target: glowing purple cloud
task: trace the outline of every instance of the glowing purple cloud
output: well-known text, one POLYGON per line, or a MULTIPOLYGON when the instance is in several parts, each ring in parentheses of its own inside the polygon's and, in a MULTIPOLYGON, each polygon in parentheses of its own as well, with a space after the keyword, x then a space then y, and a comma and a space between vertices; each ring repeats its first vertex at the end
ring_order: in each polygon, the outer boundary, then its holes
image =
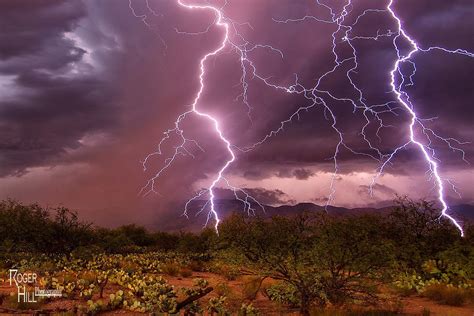
MULTIPOLYGON (((214 22, 205 30, 198 32, 183 32, 176 29, 176 33, 192 35, 201 34, 209 31, 212 25, 224 31, 220 45, 203 56, 200 62, 200 71, 197 77, 199 88, 192 102, 192 109, 179 115, 174 124, 173 128, 166 131, 155 152, 148 155, 143 162, 144 170, 151 158, 157 155, 162 155, 162 146, 173 134, 181 140, 174 148, 173 154, 166 159, 163 165, 142 189, 141 193, 147 194, 155 191, 155 182, 172 164, 178 156, 193 156, 187 146, 192 145, 203 150, 196 141, 186 136, 180 124, 189 114, 205 118, 214 128, 216 134, 225 146, 229 157, 221 167, 208 188, 200 191, 186 203, 184 214, 186 215, 190 202, 207 194, 209 198, 200 211, 204 211, 209 205, 208 220, 213 219, 217 230, 220 220, 215 203, 215 188, 222 180, 234 192, 235 198, 243 202, 245 210, 251 211, 253 202, 263 208, 253 197, 243 190, 232 186, 225 176, 225 172, 236 159, 236 152, 249 152, 284 130, 285 126, 313 107, 321 107, 338 139, 333 156, 334 168, 327 205, 332 202, 336 193, 334 182, 339 171, 338 160, 340 150, 344 148, 354 154, 368 157, 379 163, 379 167, 370 187, 370 191, 386 167, 400 151, 410 145, 415 145, 422 155, 433 177, 437 190, 437 198, 442 207, 441 215, 449 220, 464 234, 461 225, 449 214, 444 191, 444 181, 439 172, 439 167, 435 152, 431 145, 431 137, 443 141, 452 149, 460 152, 464 156, 464 152, 456 146, 464 143, 455 139, 441 136, 431 129, 423 125, 423 119, 419 118, 409 96, 402 88, 406 85, 413 85, 413 78, 417 67, 412 59, 415 54, 421 52, 426 53, 436 50, 447 53, 461 55, 473 58, 474 54, 463 49, 452 50, 442 47, 433 47, 423 48, 406 33, 400 20, 393 8, 394 1, 390 0, 384 8, 374 8, 365 10, 348 24, 347 19, 353 7, 353 0, 348 0, 340 11, 320 0, 315 4, 327 11, 329 17, 323 18, 311 15, 290 19, 274 19, 275 23, 289 24, 310 21, 335 25, 336 29, 332 34, 332 53, 334 57, 334 66, 316 80, 314 87, 304 87, 295 73, 295 82, 288 86, 279 85, 259 73, 257 66, 249 56, 250 52, 259 49, 265 49, 284 58, 284 54, 280 49, 264 44, 250 44, 235 26, 247 23, 237 23, 225 15, 224 11, 227 1, 223 6, 188 4, 178 0, 178 6, 188 10, 206 10, 215 14, 214 22), (247 108, 249 119, 252 108, 248 99, 249 78, 258 80, 277 92, 299 95, 308 100, 309 104, 301 106, 286 119, 282 121, 277 129, 269 131, 261 140, 242 148, 235 146, 225 137, 217 119, 213 116, 200 110, 199 104, 203 91, 207 88, 205 83, 206 63, 209 58, 219 55, 227 47, 231 48, 238 54, 241 70, 241 84, 242 92, 239 97, 247 108), (391 39, 397 57, 389 72, 391 92, 397 100, 380 104, 368 104, 364 96, 364 91, 358 87, 354 75, 359 65, 359 57, 354 42, 364 40, 377 41, 383 39, 391 39), (386 153, 370 140, 367 134, 367 128, 374 120, 378 125, 375 136, 380 139, 379 131, 387 126, 380 115, 387 113, 395 113, 395 109, 401 109, 410 115, 408 142, 386 153), (335 113, 330 101, 347 102, 353 106, 353 112, 361 111, 366 121, 360 132, 360 136, 373 153, 361 152, 350 147, 345 140, 344 134, 338 127, 335 113), (353 28, 369 14, 388 14, 397 23, 397 30, 378 31, 372 36, 352 36, 353 28), (333 92, 322 88, 321 83, 325 78, 346 66, 350 66, 345 74, 356 96, 352 98, 339 96, 333 92), (339 44, 348 44, 352 56, 343 58, 336 52, 339 44), (429 141, 428 145, 416 137, 415 128, 420 128, 429 141), (409 42, 410 50, 403 55, 399 40, 409 42), (400 67, 404 64, 410 64, 412 70, 407 76, 400 67), (239 197, 238 192, 243 193, 244 198, 239 197)), ((145 15, 137 15, 130 4, 131 12, 148 26, 145 15)), ((147 0, 147 8, 156 16, 157 14, 150 7, 147 0)))

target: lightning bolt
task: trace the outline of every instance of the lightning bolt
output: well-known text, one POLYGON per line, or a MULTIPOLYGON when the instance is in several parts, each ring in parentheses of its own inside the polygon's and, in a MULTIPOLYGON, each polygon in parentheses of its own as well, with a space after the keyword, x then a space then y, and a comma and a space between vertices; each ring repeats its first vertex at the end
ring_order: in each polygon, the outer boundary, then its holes
MULTIPOLYGON (((379 167, 369 187, 370 194, 377 180, 398 153, 413 144, 420 152, 425 160, 437 191, 437 198, 442 207, 441 216, 450 220, 460 232, 464 236, 463 228, 448 212, 449 208, 446 202, 445 195, 444 181, 448 182, 456 193, 458 192, 452 182, 440 176, 439 165, 435 150, 431 147, 432 139, 443 141, 451 150, 459 152, 465 161, 465 153, 459 146, 467 143, 455 139, 441 136, 423 123, 433 119, 423 119, 418 116, 408 94, 403 90, 403 86, 413 86, 416 66, 413 60, 414 54, 435 51, 466 56, 473 58, 474 54, 464 49, 450 49, 436 46, 424 48, 408 35, 393 8, 394 0, 390 0, 385 7, 367 9, 354 18, 352 23, 346 22, 353 9, 353 0, 346 1, 340 10, 319 0, 315 3, 327 13, 326 17, 307 15, 299 18, 281 19, 274 18, 273 22, 283 24, 309 22, 322 23, 334 25, 336 29, 332 33, 332 53, 335 65, 316 80, 316 85, 307 88, 301 83, 297 73, 293 84, 286 86, 277 83, 259 73, 256 65, 248 55, 253 51, 259 49, 265 49, 284 58, 282 50, 266 44, 252 44, 239 32, 238 28, 244 26, 253 29, 249 23, 239 23, 224 15, 227 0, 222 6, 187 4, 180 0, 176 3, 185 10, 206 10, 214 13, 215 19, 205 30, 196 32, 186 32, 175 29, 178 34, 197 35, 209 32, 213 25, 223 30, 222 39, 218 47, 204 55, 200 61, 200 71, 198 76, 199 88, 193 100, 190 110, 178 116, 173 128, 166 131, 155 152, 148 155, 143 162, 144 171, 149 160, 156 155, 162 155, 162 145, 176 135, 180 141, 163 165, 142 189, 141 193, 155 192, 155 182, 172 164, 180 156, 192 156, 189 145, 205 151, 196 141, 186 136, 180 124, 189 115, 197 115, 207 120, 214 128, 216 134, 225 146, 229 157, 221 167, 209 187, 200 191, 186 203, 184 213, 186 217, 190 202, 209 194, 209 199, 198 212, 203 212, 209 207, 207 221, 214 219, 216 231, 220 221, 215 202, 215 188, 222 180, 234 192, 235 198, 244 204, 244 209, 249 212, 254 211, 253 204, 264 207, 245 190, 232 186, 225 176, 225 172, 236 159, 235 150, 245 153, 255 149, 284 130, 286 126, 313 108, 322 107, 325 119, 329 122, 338 139, 333 155, 334 171, 332 177, 326 206, 330 205, 336 193, 335 184, 339 169, 338 158, 341 150, 345 149, 355 155, 362 155, 379 163, 379 167), (238 97, 247 108, 247 113, 250 121, 252 108, 248 97, 249 79, 256 79, 277 92, 302 96, 310 102, 300 106, 275 129, 270 131, 257 142, 242 148, 233 145, 225 136, 216 118, 200 109, 199 104, 205 86, 206 64, 209 59, 222 53, 227 48, 234 50, 240 59, 241 77, 240 81, 242 92, 238 97), (359 66, 359 56, 355 45, 355 41, 381 41, 387 39, 392 42, 396 57, 388 75, 391 92, 396 99, 382 104, 368 104, 364 92, 358 85, 354 76, 359 66), (386 153, 371 140, 366 133, 367 128, 374 121, 378 126, 375 136, 381 141, 379 133, 382 129, 392 126, 383 123, 382 114, 392 114, 397 116, 400 110, 410 115, 408 142, 386 153), (352 104, 353 113, 360 111, 366 121, 359 133, 370 151, 359 151, 352 148, 345 140, 343 131, 339 128, 337 118, 330 102, 342 102, 352 104), (387 14, 396 22, 397 30, 378 31, 373 35, 352 35, 355 27, 369 14, 387 14), (322 82, 329 76, 344 67, 348 67, 345 73, 347 80, 357 97, 340 96, 331 91, 321 88, 322 82), (339 45, 348 45, 351 55, 343 58, 337 53, 339 45), (411 47, 405 55, 399 45, 401 40, 408 42, 411 47), (428 141, 427 145, 415 135, 415 128, 420 129, 428 141), (407 64, 411 66, 411 73, 405 74, 401 66, 407 64)), ((146 26, 150 27, 146 15, 138 15, 129 3, 134 16, 141 19, 146 26)), ((147 7, 153 15, 158 16, 146 1, 147 7)))
MULTIPOLYGON (((205 64, 207 60, 221 52, 226 46, 229 34, 229 24, 224 21, 221 11, 217 8, 210 5, 189 5, 184 3, 180 0, 176 2, 182 7, 191 10, 208 10, 213 12, 216 16, 215 25, 224 30, 224 35, 220 45, 214 50, 206 54, 200 61, 200 72, 198 78, 199 84, 199 88, 191 105, 192 109, 180 115, 175 122, 175 127, 165 132, 165 136, 161 141, 156 152, 147 156, 143 162, 144 171, 146 168, 148 160, 153 156, 162 154, 162 144, 169 139, 172 132, 181 138, 181 143, 176 147, 173 155, 165 160, 165 165, 148 182, 141 192, 148 189, 150 190, 146 193, 155 191, 155 182, 167 168, 168 169, 179 155, 183 155, 190 154, 186 147, 187 144, 191 142, 203 150, 196 141, 186 138, 180 124, 188 115, 193 114, 204 118, 210 122, 214 127, 216 133, 220 139, 225 145, 230 157, 221 168, 207 190, 210 196, 210 213, 215 221, 215 228, 217 231, 220 220, 217 212, 215 208, 215 197, 214 190, 219 181, 223 180, 223 175, 225 171, 236 158, 231 146, 230 142, 224 135, 219 125, 218 120, 208 113, 203 112, 198 109, 198 105, 202 94, 205 88, 204 79, 206 72, 205 64)), ((190 202, 203 195, 206 191, 200 191, 195 197, 186 203, 185 209, 185 213, 190 202)))
MULTIPOLYGON (((462 227, 455 218, 448 214, 448 207, 445 197, 445 191, 442 179, 439 172, 439 166, 434 149, 430 147, 432 141, 429 135, 446 143, 450 149, 462 153, 462 158, 465 162, 465 152, 457 146, 467 144, 452 138, 446 138, 438 135, 435 131, 426 127, 418 116, 408 94, 401 89, 405 83, 405 77, 401 68, 402 64, 409 63, 413 70, 409 76, 409 82, 407 86, 413 85, 413 77, 416 72, 416 66, 412 59, 419 52, 427 53, 436 50, 447 53, 463 55, 469 57, 474 57, 473 53, 463 49, 456 49, 452 50, 437 46, 425 48, 420 47, 414 39, 409 36, 403 27, 401 20, 393 9, 394 0, 390 0, 385 9, 368 9, 358 16, 353 24, 349 25, 343 23, 353 4, 351 0, 347 1, 342 10, 340 15, 336 14, 334 9, 318 0, 316 3, 330 10, 331 20, 308 15, 297 19, 275 20, 280 23, 299 22, 310 20, 325 23, 337 23, 337 30, 332 34, 333 40, 332 51, 335 57, 335 67, 321 77, 313 91, 324 92, 333 99, 339 101, 350 101, 354 106, 354 111, 362 106, 367 123, 362 129, 360 133, 370 148, 376 152, 379 157, 371 156, 375 159, 381 161, 381 165, 370 186, 371 193, 376 180, 382 173, 387 164, 391 163, 396 154, 410 144, 414 144, 422 154, 428 166, 437 190, 437 198, 442 207, 441 215, 449 220, 460 232, 464 236, 462 227), (370 142, 365 133, 366 127, 370 124, 370 120, 366 113, 368 112, 375 116, 380 123, 376 134, 377 138, 381 128, 386 127, 378 114, 386 112, 393 112, 394 108, 390 107, 390 102, 380 105, 374 105, 370 106, 365 103, 362 90, 358 88, 350 75, 358 68, 356 47, 351 42, 357 40, 373 40, 377 41, 383 37, 392 38, 397 57, 390 72, 390 83, 391 91, 396 97, 398 103, 411 117, 409 128, 409 142, 398 147, 389 154, 384 154, 370 142), (339 66, 348 61, 353 61, 354 66, 347 71, 346 75, 353 88, 359 95, 358 100, 339 98, 326 91, 318 90, 319 83, 326 75, 334 72, 339 66), (389 30, 383 34, 378 30, 375 36, 351 36, 352 29, 364 16, 370 13, 380 13, 388 12, 397 24, 397 32, 389 30), (341 30, 345 30, 342 40, 350 45, 353 53, 351 57, 340 61, 336 49, 337 45, 336 36, 341 30), (398 45, 398 39, 403 39, 409 42, 411 48, 407 54, 403 55, 398 45), (415 135, 416 124, 420 127, 423 133, 428 139, 429 144, 425 145, 415 135), (397 74, 403 79, 397 85, 397 74), (382 107, 383 111, 373 110, 382 107)), ((335 164, 335 171, 333 175, 333 180, 337 172, 337 156, 341 144, 349 149, 345 144, 341 132, 335 127, 335 118, 333 115, 333 127, 340 136, 340 141, 336 147, 335 155, 333 157, 335 164)), ((298 115, 300 110, 305 108, 301 108, 287 120, 282 122, 280 128, 267 135, 258 145, 282 130, 284 125, 292 120, 293 116, 298 115)), ((332 180, 330 198, 335 193, 332 180)), ((451 182, 447 180, 457 194, 458 192, 451 182)), ((353 153, 360 154, 352 150, 353 153)))
MULTIPOLYGON (((252 45, 241 36, 237 30, 237 26, 245 25, 251 28, 248 23, 239 23, 225 17, 222 11, 227 2, 220 8, 209 5, 201 5, 187 4, 180 0, 176 3, 181 7, 190 10, 205 10, 213 12, 215 16, 214 22, 203 31, 197 32, 184 32, 174 28, 178 34, 197 35, 209 32, 213 25, 223 29, 224 34, 218 47, 204 55, 200 61, 200 71, 198 76, 199 88, 193 100, 190 110, 179 115, 172 129, 167 130, 160 142, 156 151, 148 155, 142 163, 144 170, 147 170, 147 164, 152 157, 163 154, 162 146, 174 135, 180 139, 179 145, 175 146, 173 154, 165 160, 164 164, 139 192, 146 195, 152 192, 158 193, 155 189, 155 182, 173 163, 180 156, 194 156, 188 149, 188 145, 193 145, 203 152, 205 150, 193 139, 187 138, 181 126, 182 121, 189 115, 193 114, 204 118, 212 124, 216 134, 225 146, 229 157, 218 171, 216 176, 208 188, 200 191, 185 204, 183 215, 188 216, 188 210, 191 203, 204 195, 209 194, 209 199, 197 214, 202 213, 209 205, 209 210, 205 226, 212 218, 215 222, 214 226, 217 232, 220 219, 216 210, 215 195, 215 188, 219 182, 224 181, 234 194, 235 199, 243 203, 245 212, 255 213, 254 204, 264 211, 264 206, 245 190, 234 186, 224 177, 224 173, 236 158, 231 142, 225 137, 217 119, 208 113, 199 110, 198 105, 205 87, 206 63, 209 59, 216 56, 229 46, 236 50, 240 55, 242 71, 241 81, 243 93, 235 99, 242 98, 243 102, 248 108, 247 112, 250 120, 251 107, 247 100, 246 61, 248 61, 253 65, 246 57, 249 52, 258 49, 270 49, 278 53, 283 57, 281 51, 267 45, 252 45), (229 33, 231 28, 243 43, 237 44, 230 40, 229 33)), ((150 25, 146 20, 146 15, 138 15, 129 4, 134 16, 141 19, 146 26, 150 25)), ((147 7, 151 10, 147 1, 147 7)))
MULTIPOLYGON (((441 47, 431 47, 424 49, 419 46, 416 41, 409 36, 402 26, 402 22, 393 9, 394 0, 390 0, 387 9, 396 21, 398 26, 398 31, 393 39, 393 43, 397 53, 397 58, 390 73, 391 80, 390 85, 399 102, 411 116, 411 122, 409 126, 410 141, 418 147, 427 163, 437 186, 438 200, 442 206, 441 215, 451 221, 457 228, 463 237, 465 235, 462 227, 457 220, 447 213, 449 208, 445 199, 443 180, 440 175, 439 170, 439 166, 434 156, 435 152, 429 146, 425 146, 415 135, 414 129, 416 124, 419 124, 426 136, 426 131, 431 132, 435 137, 439 138, 448 143, 449 147, 452 148, 451 143, 452 139, 448 139, 440 137, 433 131, 427 128, 423 125, 410 101, 408 94, 402 90, 403 80, 397 87, 396 80, 396 74, 403 76, 400 66, 407 61, 414 66, 414 64, 411 60, 414 55, 419 52, 429 52, 435 50, 439 50, 447 53, 464 55, 470 57, 474 57, 474 54, 462 49, 451 50, 441 47), (402 38, 410 43, 411 49, 406 55, 403 55, 397 44, 398 38, 402 38)), ((410 76, 410 83, 413 83, 410 76)), ((416 71, 416 66, 413 70, 416 71)))

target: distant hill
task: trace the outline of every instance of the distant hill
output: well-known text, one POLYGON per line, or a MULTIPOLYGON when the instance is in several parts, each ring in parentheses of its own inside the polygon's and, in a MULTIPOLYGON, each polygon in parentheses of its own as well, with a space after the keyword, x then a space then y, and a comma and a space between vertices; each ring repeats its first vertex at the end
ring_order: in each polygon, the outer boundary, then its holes
MULTIPOLYGON (((169 223, 161 229, 168 231, 198 231, 202 229, 205 223, 209 208, 197 215, 207 201, 201 200, 196 200, 191 203, 188 209, 189 219, 183 216, 176 219, 169 223)), ((257 216, 265 218, 269 218, 276 215, 286 216, 290 216, 307 212, 320 212, 325 211, 325 207, 310 203, 301 203, 294 205, 284 205, 276 207, 263 204, 264 210, 259 205, 252 205, 255 209, 255 213, 247 214, 250 216, 257 216)), ((218 211, 221 219, 226 218, 235 212, 243 214, 244 206, 242 202, 237 200, 215 200, 215 207, 218 211)), ((379 212, 388 213, 391 208, 356 208, 352 209, 348 208, 329 206, 326 211, 332 215, 339 216, 363 214, 379 212)), ((212 218, 210 223, 214 224, 212 218)))
MULTIPOLYGON (((195 200, 189 206, 189 218, 183 217, 178 217, 174 220, 169 222, 162 229, 166 231, 200 231, 204 226, 209 207, 204 212, 198 213, 207 202, 204 200, 195 200)), ((255 214, 247 214, 250 216, 257 216, 265 218, 269 218, 276 215, 289 216, 300 214, 304 212, 320 212, 325 211, 325 207, 311 203, 300 203, 295 205, 284 205, 276 207, 267 205, 263 205, 265 212, 257 205, 252 205, 255 209, 255 214)), ((348 216, 377 213, 380 214, 388 214, 393 207, 373 208, 349 208, 329 206, 327 208, 328 214, 336 216, 348 216)), ((221 219, 225 219, 234 212, 243 213, 243 202, 236 200, 216 200, 215 205, 221 219)), ((465 220, 474 221, 474 205, 464 204, 451 207, 455 216, 461 220, 465 220)), ((214 224, 213 219, 211 219, 210 223, 211 227, 214 224)))

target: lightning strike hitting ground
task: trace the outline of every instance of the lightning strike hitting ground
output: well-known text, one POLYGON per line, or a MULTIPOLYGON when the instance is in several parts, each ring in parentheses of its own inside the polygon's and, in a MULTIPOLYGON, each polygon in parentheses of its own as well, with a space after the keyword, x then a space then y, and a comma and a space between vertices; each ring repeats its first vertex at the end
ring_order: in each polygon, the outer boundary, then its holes
MULTIPOLYGON (((410 114, 412 118, 409 131, 410 135, 410 141, 419 148, 428 164, 437 186, 438 195, 438 199, 442 206, 441 215, 449 219, 459 230, 462 236, 464 236, 463 228, 452 216, 447 213, 448 206, 445 200, 443 181, 439 173, 439 168, 434 156, 435 152, 427 146, 423 145, 415 136, 414 129, 415 124, 419 124, 425 134, 426 129, 418 117, 413 106, 410 102, 408 94, 404 92, 401 88, 403 84, 403 79, 397 88, 396 83, 396 72, 403 76, 400 65, 406 62, 411 62, 413 55, 420 51, 427 52, 434 50, 440 50, 449 53, 462 54, 473 58, 473 54, 461 49, 450 50, 440 47, 430 47, 426 49, 422 49, 411 37, 409 37, 403 28, 400 18, 395 13, 392 7, 394 0, 391 0, 387 8, 393 17, 397 21, 398 27, 398 31, 393 40, 394 45, 396 49, 398 58, 393 67, 391 73, 391 84, 392 90, 396 95, 398 100, 410 114), (399 47, 397 45, 397 41, 400 37, 410 42, 412 49, 405 56, 401 54, 399 47)), ((442 139, 451 147, 450 141, 446 139, 442 139)), ((430 132, 437 136, 433 131, 430 132)), ((414 71, 417 71, 415 66, 414 71)))
MULTIPOLYGON (((377 180, 399 152, 411 145, 416 146, 425 160, 437 191, 437 198, 442 207, 441 215, 451 221, 463 235, 462 227, 448 212, 449 208, 446 202, 444 182, 449 183, 457 194, 456 189, 448 179, 444 179, 440 176, 439 165, 435 150, 431 147, 432 139, 443 141, 451 150, 459 152, 465 161, 465 152, 458 147, 467 143, 458 140, 441 136, 422 122, 432 120, 420 118, 403 87, 415 85, 413 79, 416 72, 416 65, 412 59, 416 53, 427 53, 437 50, 445 53, 461 55, 473 58, 474 54, 463 49, 452 50, 442 47, 432 47, 424 48, 408 35, 393 8, 394 0, 390 0, 385 7, 367 9, 353 19, 352 23, 346 22, 353 9, 353 0, 347 0, 341 10, 319 0, 315 1, 316 5, 325 10, 330 17, 320 17, 308 15, 299 18, 283 19, 274 18, 273 22, 284 24, 310 22, 330 24, 335 26, 335 30, 332 34, 332 53, 334 57, 334 65, 318 79, 313 87, 304 87, 296 73, 294 84, 287 86, 278 85, 259 73, 257 67, 249 56, 250 52, 259 49, 265 49, 284 58, 283 51, 270 45, 262 44, 250 44, 238 30, 237 26, 244 25, 252 29, 250 23, 238 23, 226 16, 224 12, 227 0, 223 6, 188 4, 178 0, 177 4, 185 10, 206 10, 214 13, 216 19, 204 31, 192 32, 184 32, 176 29, 177 34, 197 35, 209 32, 213 26, 223 30, 222 40, 218 47, 204 55, 200 61, 200 71, 197 77, 199 87, 192 104, 192 109, 178 116, 173 128, 166 131, 155 152, 147 156, 143 162, 145 171, 150 158, 162 154, 162 146, 174 135, 180 139, 180 143, 175 146, 173 154, 164 161, 164 165, 148 182, 140 192, 146 194, 155 192, 155 182, 172 164, 178 156, 194 156, 187 147, 192 145, 203 151, 205 150, 194 140, 185 136, 185 132, 181 127, 181 122, 189 115, 195 115, 205 118, 214 128, 216 134, 225 146, 229 157, 220 168, 209 187, 198 192, 185 206, 184 215, 186 215, 191 202, 208 194, 208 199, 199 212, 203 212, 209 207, 207 222, 212 218, 217 229, 220 221, 215 202, 215 188, 222 180, 234 193, 235 198, 243 203, 247 212, 255 211, 253 205, 264 207, 244 190, 234 187, 224 176, 225 172, 236 159, 235 149, 242 153, 249 152, 284 130, 286 125, 299 118, 304 113, 315 107, 321 107, 338 139, 333 155, 334 169, 327 202, 327 207, 333 200, 336 192, 335 180, 339 170, 338 159, 340 152, 343 148, 356 155, 362 155, 380 163, 369 189, 371 194, 377 180), (205 85, 206 63, 211 57, 215 57, 227 48, 234 50, 239 58, 241 70, 241 93, 238 97, 247 108, 247 113, 250 121, 252 108, 248 97, 249 79, 257 79, 276 92, 303 96, 309 103, 301 106, 286 119, 280 122, 278 128, 270 131, 260 141, 242 148, 233 145, 225 136, 216 118, 198 108, 203 91, 210 88, 205 85), (396 99, 382 104, 367 104, 364 92, 357 84, 354 76, 359 66, 355 41, 379 41, 390 39, 397 57, 389 72, 391 92, 396 99), (375 122, 379 125, 374 136, 381 140, 379 132, 390 125, 384 124, 381 114, 389 114, 398 115, 397 111, 403 111, 409 114, 410 120, 408 133, 409 141, 386 154, 365 134, 370 123, 375 122), (351 148, 345 141, 344 134, 338 126, 338 121, 330 101, 348 103, 352 105, 354 113, 360 111, 366 121, 359 134, 371 152, 361 152, 351 148), (377 30, 374 36, 352 36, 354 28, 369 14, 388 14, 396 23, 397 27, 396 31, 388 30, 384 32, 377 30), (335 92, 320 88, 325 78, 346 66, 350 66, 344 74, 357 97, 338 96, 335 92), (352 56, 342 58, 337 54, 339 45, 348 45, 352 56), (400 47, 400 41, 409 42, 410 48, 405 54, 400 47), (426 138, 426 144, 416 136, 415 129, 419 129, 426 138), (406 64, 410 65, 412 70, 407 76, 401 67, 406 64)), ((134 16, 141 19, 146 26, 151 28, 146 15, 139 15, 134 11, 130 0, 130 8, 134 16)), ((158 16, 146 0, 147 7, 154 16, 158 16)))

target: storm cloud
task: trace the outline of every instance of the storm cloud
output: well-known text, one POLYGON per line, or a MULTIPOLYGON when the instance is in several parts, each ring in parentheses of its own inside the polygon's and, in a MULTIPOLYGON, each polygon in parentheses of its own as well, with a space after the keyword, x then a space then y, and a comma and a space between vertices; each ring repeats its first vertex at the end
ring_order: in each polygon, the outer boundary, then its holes
MULTIPOLYGON (((0 4, 0 185, 2 196, 53 204, 63 203, 79 210, 84 217, 104 223, 113 215, 116 220, 111 225, 132 221, 159 225, 198 191, 207 185, 229 155, 206 120, 192 115, 182 123, 187 135, 201 146, 190 146, 188 157, 180 156, 155 184, 157 193, 142 197, 137 193, 166 161, 178 139, 172 138, 162 146, 163 156, 154 157, 144 172, 141 162, 148 153, 155 151, 164 131, 174 127, 174 121, 179 114, 188 110, 199 87, 198 74, 201 57, 219 45, 223 34, 221 29, 212 25, 215 18, 210 12, 185 10, 172 1, 120 1, 64 0, 28 1, 4 0, 0 4)), ((217 117, 225 135, 235 146, 238 160, 227 171, 226 178, 267 204, 274 205, 307 201, 326 202, 331 182, 340 188, 334 203, 341 206, 382 205, 409 187, 417 197, 430 197, 432 184, 426 176, 427 167, 416 147, 410 146, 399 152, 374 187, 376 198, 365 194, 381 163, 368 157, 375 154, 367 139, 385 153, 407 142, 409 115, 395 104, 392 112, 380 114, 387 126, 378 131, 375 117, 366 128, 367 138, 360 134, 366 122, 363 111, 356 111, 349 102, 327 98, 326 90, 341 99, 358 97, 347 78, 348 64, 321 82, 320 89, 337 118, 336 127, 343 133, 347 147, 341 146, 338 155, 338 175, 335 182, 333 157, 340 137, 322 103, 311 107, 286 123, 280 132, 271 134, 299 108, 311 105, 307 98, 269 88, 256 78, 248 75, 247 99, 243 100, 241 63, 235 49, 227 48, 223 54, 209 60, 200 109, 217 117), (268 136, 267 141, 250 151, 242 151, 268 136)), ((298 73, 298 83, 314 87, 317 79, 335 66, 331 46, 337 25, 310 20, 283 24, 276 21, 313 15, 323 19, 331 18, 327 8, 299 1, 231 0, 223 10, 236 22, 234 26, 249 43, 263 45, 248 54, 261 76, 281 85, 293 84, 298 73)), ((459 139, 467 161, 474 156, 472 119, 474 115, 472 81, 474 59, 436 51, 415 56, 417 71, 410 79, 415 83, 404 87, 426 125, 440 136, 459 139)), ((423 48, 436 45, 474 51, 473 5, 465 1, 398 0, 395 6, 407 30, 423 48)), ((391 37, 374 41, 355 41, 358 67, 352 76, 364 93, 363 101, 369 104, 395 103, 395 96, 389 93, 390 71, 396 58, 391 37)), ((463 161, 463 155, 438 137, 431 137, 444 174, 458 184, 459 190, 465 188, 474 169, 463 161)), ((353 36, 365 37, 397 28, 396 21, 387 12, 368 14, 353 32, 353 36)), ((383 9, 388 1, 364 1, 353 5, 348 24, 367 8, 383 9)), ((474 200, 474 192, 465 189, 463 202, 474 200)), ((338 53, 346 57, 351 48, 347 46, 338 53)), ((449 192, 450 198, 456 201, 455 193, 449 192)))

